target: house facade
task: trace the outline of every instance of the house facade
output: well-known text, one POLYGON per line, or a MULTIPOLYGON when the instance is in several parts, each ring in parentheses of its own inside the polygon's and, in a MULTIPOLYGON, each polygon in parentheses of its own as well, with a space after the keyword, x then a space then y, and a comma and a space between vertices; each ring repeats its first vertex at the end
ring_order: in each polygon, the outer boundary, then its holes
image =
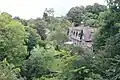
POLYGON ((88 26, 81 25, 81 26, 74 27, 70 27, 68 31, 69 42, 70 40, 72 42, 76 45, 78 45, 86 48, 91 47, 92 47, 93 41, 92 43, 93 39, 93 36, 95 32, 96 29, 88 26))

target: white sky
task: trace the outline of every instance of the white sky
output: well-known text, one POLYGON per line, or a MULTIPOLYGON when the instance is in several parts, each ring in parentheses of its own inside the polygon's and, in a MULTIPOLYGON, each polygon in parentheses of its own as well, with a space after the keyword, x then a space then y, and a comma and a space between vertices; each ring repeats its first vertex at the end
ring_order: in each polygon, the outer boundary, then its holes
POLYGON ((15 16, 19 16, 19 17, 27 19, 32 18, 40 17, 42 16, 45 9, 46 8, 54 8, 55 12, 55 16, 59 16, 64 15, 68 12, 70 8, 77 6, 84 5, 84 6, 95 3, 96 2, 101 4, 105 4, 105 0, 0 0, 0 11, 3 12, 7 12, 12 15, 15 16))

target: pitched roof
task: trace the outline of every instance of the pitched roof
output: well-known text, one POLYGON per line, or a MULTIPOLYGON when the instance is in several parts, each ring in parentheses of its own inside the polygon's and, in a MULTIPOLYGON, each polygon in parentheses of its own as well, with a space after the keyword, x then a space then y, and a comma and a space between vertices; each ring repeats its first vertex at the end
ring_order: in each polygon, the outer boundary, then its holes
POLYGON ((96 32, 95 31, 95 28, 89 27, 90 26, 86 26, 80 25, 82 26, 74 27, 73 27, 68 28, 72 31, 78 31, 78 32, 82 30, 83 30, 83 37, 84 41, 89 42, 93 41, 92 40, 92 36, 93 38, 92 33, 96 32))
POLYGON ((84 36, 83 34, 84 40, 84 41, 88 42, 86 41, 92 41, 91 37, 91 33, 92 34, 90 29, 86 28, 83 29, 84 36))

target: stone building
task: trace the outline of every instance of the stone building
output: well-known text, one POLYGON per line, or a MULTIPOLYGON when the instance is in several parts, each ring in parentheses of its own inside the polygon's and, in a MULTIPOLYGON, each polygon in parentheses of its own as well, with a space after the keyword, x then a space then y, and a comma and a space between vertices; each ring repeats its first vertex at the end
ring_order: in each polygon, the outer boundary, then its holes
POLYGON ((75 45, 79 45, 86 48, 88 47, 92 47, 92 42, 93 44, 92 39, 93 41, 93 36, 95 32, 96 29, 88 26, 81 25, 81 26, 74 27, 70 27, 68 31, 68 33, 69 41, 73 42, 75 45))

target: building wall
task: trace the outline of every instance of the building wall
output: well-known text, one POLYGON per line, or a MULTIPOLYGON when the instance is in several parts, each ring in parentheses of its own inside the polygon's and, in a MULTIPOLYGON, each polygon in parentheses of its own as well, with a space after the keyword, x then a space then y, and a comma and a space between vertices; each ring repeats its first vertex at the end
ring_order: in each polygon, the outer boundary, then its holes
POLYGON ((91 47, 93 42, 92 41, 93 36, 92 36, 94 32, 94 28, 81 26, 77 26, 79 27, 71 27, 69 28, 69 32, 68 36, 70 41, 74 42, 74 44, 82 46, 86 48, 89 47, 91 47), (82 29, 83 31, 83 35, 81 40, 79 34, 79 32, 80 34, 82 29))

